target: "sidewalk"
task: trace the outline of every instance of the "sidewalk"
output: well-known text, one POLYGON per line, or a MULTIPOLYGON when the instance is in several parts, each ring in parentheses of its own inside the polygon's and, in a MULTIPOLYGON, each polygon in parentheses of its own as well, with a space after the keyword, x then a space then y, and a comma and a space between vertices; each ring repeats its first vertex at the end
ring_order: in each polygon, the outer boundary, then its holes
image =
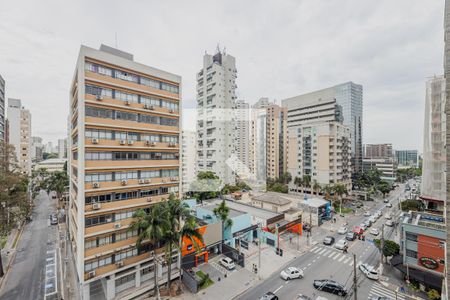
POLYGON ((63 284, 61 285, 63 290, 60 292, 64 295, 64 299, 78 300, 79 296, 77 284, 76 272, 74 262, 72 258, 72 250, 69 243, 71 243, 67 239, 66 223, 60 223, 58 227, 60 236, 59 242, 59 246, 62 265, 59 271, 60 275, 59 276, 63 284))
POLYGON ((0 278, 0 290, 2 289, 3 283, 7 276, 11 265, 11 263, 14 259, 17 249, 16 250, 17 244, 24 227, 24 223, 21 226, 17 228, 13 228, 9 235, 8 236, 5 246, 1 250, 1 255, 4 273, 5 274, 4 276, 0 278))

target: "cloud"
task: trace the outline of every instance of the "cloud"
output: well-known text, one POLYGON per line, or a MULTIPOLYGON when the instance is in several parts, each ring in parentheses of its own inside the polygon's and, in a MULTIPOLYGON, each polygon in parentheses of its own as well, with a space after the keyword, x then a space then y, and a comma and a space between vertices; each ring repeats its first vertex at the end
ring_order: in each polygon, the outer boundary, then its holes
POLYGON ((66 134, 66 121, 68 110, 69 89, 80 43, 96 48, 102 43, 114 46, 117 40, 119 48, 135 54, 136 61, 178 74, 183 77, 183 107, 195 108, 196 72, 201 68, 203 52, 215 52, 217 43, 227 48, 227 52, 236 57, 238 73, 237 83, 239 97, 252 103, 265 96, 278 100, 351 80, 364 85, 364 142, 392 142, 396 148, 421 148, 426 77, 442 73, 443 43, 443 2, 422 0, 372 1, 351 0, 333 1, 240 1, 236 0, 226 1, 60 1, 56 0, 36 1, 7 1, 0 12, 0 67, 0 72, 7 82, 7 97, 20 98, 33 114, 33 134, 55 141, 66 134))

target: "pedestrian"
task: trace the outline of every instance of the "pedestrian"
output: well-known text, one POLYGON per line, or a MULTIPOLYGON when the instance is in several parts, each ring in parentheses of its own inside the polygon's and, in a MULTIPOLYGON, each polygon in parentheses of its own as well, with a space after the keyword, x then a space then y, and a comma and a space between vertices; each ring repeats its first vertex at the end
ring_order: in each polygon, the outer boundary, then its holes
POLYGON ((335 224, 336 222, 336 218, 334 216, 333 221, 335 224))
POLYGON ((404 285, 402 282, 400 290, 402 293, 406 293, 404 286, 404 285))
POLYGON ((290 241, 290 245, 292 242, 292 237, 290 237, 289 239, 290 241))

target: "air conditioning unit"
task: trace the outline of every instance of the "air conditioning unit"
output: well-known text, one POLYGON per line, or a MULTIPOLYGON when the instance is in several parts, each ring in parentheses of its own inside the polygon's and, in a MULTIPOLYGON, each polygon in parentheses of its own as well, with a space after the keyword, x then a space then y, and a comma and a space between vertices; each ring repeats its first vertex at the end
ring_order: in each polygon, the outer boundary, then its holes
POLYGON ((119 268, 124 266, 124 265, 123 261, 118 261, 117 263, 116 261, 116 266, 119 268))
POLYGON ((128 140, 128 145, 133 145, 134 143, 134 141, 132 140, 128 140))
POLYGON ((144 184, 145 182, 145 180, 143 179, 139 179, 138 183, 140 184, 144 184))
POLYGON ((121 140, 119 141, 120 145, 126 145, 126 141, 125 140, 121 140))
POLYGON ((99 188, 100 187, 100 183, 98 182, 94 182, 92 185, 93 188, 99 188))
POLYGON ((155 153, 156 158, 157 157, 161 157, 163 155, 160 153, 155 153))
POLYGON ((174 111, 175 110, 171 109, 170 108, 169 113, 174 113, 174 111))
POLYGON ((148 146, 152 146, 152 147, 156 146, 156 143, 151 141, 146 141, 145 145, 146 144, 148 146))
POLYGON ((114 229, 120 229, 121 227, 121 223, 115 223, 114 225, 114 229))
POLYGON ((97 95, 96 98, 96 100, 101 101, 103 100, 103 96, 101 95, 97 95))
POLYGON ((179 157, 179 153, 177 152, 175 153, 174 154, 175 157, 179 157))
POLYGON ((96 138, 94 138, 91 140, 92 144, 98 144, 99 142, 100 141, 96 138))
POLYGON ((176 143, 172 142, 170 142, 168 146, 171 147, 175 147, 176 145, 176 143))
POLYGON ((145 183, 147 184, 151 182, 151 180, 149 179, 145 179, 145 183))
POLYGON ((130 101, 125 101, 125 105, 129 106, 131 104, 130 101))
POLYGON ((127 180, 122 180, 121 183, 121 185, 125 186, 125 184, 126 186, 128 182, 127 181, 127 180))
POLYGON ((150 110, 154 110, 155 109, 154 105, 149 105, 151 106, 148 106, 149 111, 150 110))
POLYGON ((90 278, 94 278, 96 274, 95 271, 91 271, 88 273, 88 277, 90 278))
POLYGON ((164 179, 162 179, 161 182, 164 183, 167 181, 164 179))
POLYGON ((178 177, 171 177, 171 181, 178 181, 178 177))
POLYGON ((101 209, 101 204, 99 203, 93 203, 92 206, 93 211, 94 210, 98 210, 101 209))
POLYGON ((150 197, 148 197, 147 200, 147 202, 152 202, 152 198, 150 197))

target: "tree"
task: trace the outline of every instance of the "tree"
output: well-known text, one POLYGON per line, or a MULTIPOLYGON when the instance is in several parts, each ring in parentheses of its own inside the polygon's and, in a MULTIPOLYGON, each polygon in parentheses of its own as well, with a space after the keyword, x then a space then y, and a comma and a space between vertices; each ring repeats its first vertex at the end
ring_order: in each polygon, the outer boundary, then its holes
MULTIPOLYGON (((311 183, 311 176, 309 175, 305 175, 302 177, 303 187, 303 194, 305 193, 305 189, 306 187, 310 187, 311 183)), ((311 193, 312 195, 312 190, 311 193)))
POLYGON ((315 191, 316 195, 318 195, 321 188, 321 185, 315 180, 314 179, 312 189, 314 193, 315 191))
POLYGON ((285 184, 287 184, 292 181, 292 175, 288 172, 284 172, 284 174, 283 172, 279 178, 279 182, 285 184))
MULTIPOLYGON (((136 212, 133 220, 130 226, 130 230, 138 230, 138 237, 136 243, 136 248, 141 249, 143 240, 150 240, 155 249, 163 239, 165 235, 166 231, 169 226, 168 221, 165 214, 160 205, 156 205, 151 207, 149 213, 147 213, 141 209, 136 212)), ((150 255, 153 255, 154 269, 154 294, 159 300, 159 290, 157 282, 157 257, 156 252, 154 249, 150 255)))
POLYGON ((333 191, 333 187, 330 185, 328 184, 322 187, 322 193, 326 195, 325 196, 324 198, 328 200, 331 196, 331 192, 333 191))
POLYGON ((216 217, 221 221, 222 227, 222 240, 224 243, 225 239, 225 230, 233 225, 233 221, 229 218, 229 209, 226 204, 224 199, 217 207, 213 209, 213 212, 216 217))
POLYGON ((340 212, 338 213, 342 214, 342 197, 343 195, 347 195, 348 192, 346 188, 343 184, 337 184, 333 186, 333 190, 334 190, 335 197, 339 197, 340 199, 340 212))
POLYGON ((197 173, 197 180, 191 183, 190 189, 194 192, 194 197, 202 204, 204 200, 214 198, 218 196, 222 188, 221 187, 222 184, 218 176, 216 176, 214 172, 209 171, 203 172, 204 171, 197 173))
POLYGON ((302 193, 303 191, 303 179, 301 177, 297 177, 297 175, 294 179, 294 183, 297 187, 297 191, 299 188, 300 187, 302 187, 302 193))
MULTIPOLYGON (((400 245, 395 242, 391 240, 386 240, 385 239, 384 244, 383 254, 387 260, 387 257, 392 256, 399 254, 400 250, 400 245)), ((381 241, 378 239, 374 239, 374 243, 377 248, 380 249, 381 247, 381 241)))
POLYGON ((47 192, 54 191, 55 191, 58 199, 61 200, 63 194, 66 190, 69 185, 69 179, 67 173, 63 171, 58 171, 51 173, 48 180, 47 192))
POLYGON ((391 186, 388 182, 383 180, 378 184, 377 188, 378 192, 379 190, 383 195, 384 198, 391 190, 391 186))

